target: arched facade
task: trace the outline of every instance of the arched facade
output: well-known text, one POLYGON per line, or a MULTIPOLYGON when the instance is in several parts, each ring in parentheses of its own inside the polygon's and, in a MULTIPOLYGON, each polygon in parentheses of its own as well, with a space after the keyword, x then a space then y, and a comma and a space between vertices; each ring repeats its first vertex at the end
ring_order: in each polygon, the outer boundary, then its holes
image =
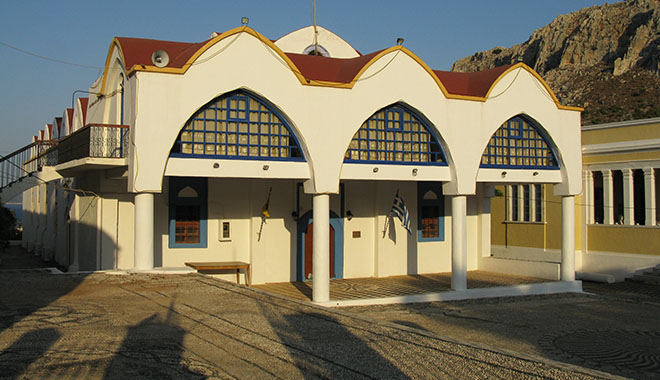
MULTIPOLYGON (((92 88, 89 106, 85 108, 90 122, 102 124, 125 124, 130 127, 130 150, 122 159, 127 170, 118 180, 128 197, 133 197, 133 257, 134 267, 176 267, 192 261, 243 261, 251 263, 254 283, 299 280, 299 243, 305 232, 298 227, 302 219, 314 215, 314 256, 324 263, 329 254, 329 225, 340 229, 342 258, 338 273, 347 278, 453 271, 455 289, 465 289, 467 270, 478 269, 490 246, 489 205, 493 183, 541 183, 554 185, 555 193, 567 199, 567 211, 573 195, 580 193, 579 109, 562 106, 538 74, 522 63, 471 74, 434 71, 411 51, 400 45, 363 55, 333 33, 319 27, 319 41, 326 55, 309 55, 309 27, 272 41, 244 25, 196 44, 117 37, 110 46, 104 74, 92 88), (177 243, 176 226, 193 225, 189 245, 177 243), (192 200, 178 192, 187 184, 196 184, 195 211, 184 206, 192 200), (157 67, 149 57, 160 49, 171 58, 165 67, 157 67), (390 221, 395 204, 407 213, 404 223, 390 221), (206 234, 206 245, 201 244, 202 228, 206 234), (186 212, 171 209, 180 203, 186 212)), ((326 268, 314 266, 315 301, 327 302, 329 277, 326 268)))

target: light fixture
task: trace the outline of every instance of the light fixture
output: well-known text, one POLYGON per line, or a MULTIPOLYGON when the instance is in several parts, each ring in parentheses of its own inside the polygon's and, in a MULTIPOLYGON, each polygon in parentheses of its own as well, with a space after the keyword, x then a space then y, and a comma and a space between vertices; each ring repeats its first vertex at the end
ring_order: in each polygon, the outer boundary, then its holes
POLYGON ((265 171, 269 170, 269 165, 263 165, 262 169, 265 171))
POLYGON ((292 217, 294 221, 298 221, 299 216, 297 212, 295 211, 294 210, 291 214, 292 217))
POLYGON ((417 176, 418 172, 418 170, 419 169, 416 168, 412 169, 412 174, 413 176, 417 176))
POLYGON ((212 165, 214 166, 212 167, 216 169, 220 167, 219 163, 215 163, 212 165))
POLYGON ((346 216, 348 221, 352 220, 353 216, 353 214, 349 209, 346 213, 346 216))
POLYGON ((402 45, 404 41, 404 38, 400 37, 398 37, 396 41, 397 45, 402 45))
POLYGON ((502 171, 501 174, 501 176, 502 178, 506 177, 507 173, 506 171, 502 171))
POLYGON ((378 167, 374 167, 373 169, 373 173, 377 173, 379 170, 379 168, 378 167))
POLYGON ((241 17, 241 24, 245 26, 247 26, 249 22, 249 18, 247 17, 241 17))
POLYGON ((539 174, 539 172, 535 171, 535 173, 534 171, 532 175, 534 176, 538 176, 539 174))

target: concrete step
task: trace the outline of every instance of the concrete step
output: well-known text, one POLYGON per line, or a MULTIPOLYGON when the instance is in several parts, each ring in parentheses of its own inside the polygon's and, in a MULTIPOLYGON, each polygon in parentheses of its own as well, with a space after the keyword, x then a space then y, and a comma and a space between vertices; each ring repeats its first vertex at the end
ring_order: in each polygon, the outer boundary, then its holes
POLYGON ((559 280, 560 276, 560 264, 556 262, 522 260, 518 259, 497 257, 490 256, 481 258, 479 265, 480 270, 514 275, 535 277, 553 280, 559 280))

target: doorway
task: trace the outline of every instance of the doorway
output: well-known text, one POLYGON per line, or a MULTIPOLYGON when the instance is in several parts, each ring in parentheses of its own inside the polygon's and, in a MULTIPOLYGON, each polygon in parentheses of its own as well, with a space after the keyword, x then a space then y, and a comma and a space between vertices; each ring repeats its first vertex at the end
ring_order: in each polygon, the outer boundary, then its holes
MULTIPOLYGON (((298 223, 298 255, 297 281, 310 281, 313 268, 312 258, 313 254, 313 227, 312 210, 301 217, 298 223)), ((330 248, 329 257, 330 278, 343 278, 343 221, 332 210, 330 213, 330 223, 329 230, 330 248)))

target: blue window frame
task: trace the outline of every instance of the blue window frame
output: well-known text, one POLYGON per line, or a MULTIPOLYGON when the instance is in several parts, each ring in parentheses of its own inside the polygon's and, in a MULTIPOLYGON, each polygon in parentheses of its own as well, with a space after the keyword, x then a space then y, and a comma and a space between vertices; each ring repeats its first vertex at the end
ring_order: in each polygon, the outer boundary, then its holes
POLYGON ((206 178, 170 177, 169 186, 169 248, 207 248, 207 243, 208 183, 206 178))
POLYGON ((445 211, 445 202, 441 182, 418 182, 418 241, 445 241, 445 225, 444 221, 445 211))
POLYGON ((344 162, 351 163, 369 162, 374 163, 447 165, 444 154, 438 141, 425 123, 409 109, 402 105, 398 104, 380 110, 367 119, 353 137, 346 152, 344 162))
POLYGON ((535 125, 525 118, 517 116, 504 123, 492 136, 482 156, 481 167, 488 168, 512 168, 535 169, 558 169, 557 161, 554 153, 545 137, 535 125))
POLYGON ((305 161, 297 140, 290 127, 274 109, 256 97, 244 91, 237 91, 219 97, 213 100, 196 113, 187 121, 179 135, 170 153, 174 157, 229 158, 234 158, 256 160, 278 160, 305 161))

